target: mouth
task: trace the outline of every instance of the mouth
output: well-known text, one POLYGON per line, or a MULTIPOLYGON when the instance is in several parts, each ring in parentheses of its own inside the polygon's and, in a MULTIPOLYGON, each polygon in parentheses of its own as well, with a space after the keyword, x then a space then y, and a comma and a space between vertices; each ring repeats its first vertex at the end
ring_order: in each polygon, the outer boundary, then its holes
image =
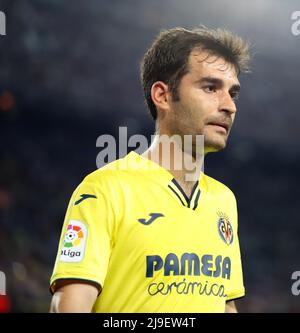
POLYGON ((228 133, 229 129, 230 129, 230 125, 228 123, 224 122, 212 122, 207 125, 209 125, 214 126, 220 130, 222 130, 224 132, 228 133))

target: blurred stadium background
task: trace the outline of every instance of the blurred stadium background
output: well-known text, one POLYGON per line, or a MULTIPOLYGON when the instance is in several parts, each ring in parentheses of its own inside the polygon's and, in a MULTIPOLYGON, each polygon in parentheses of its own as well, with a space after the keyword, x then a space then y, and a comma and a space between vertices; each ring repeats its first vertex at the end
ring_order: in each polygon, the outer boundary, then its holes
POLYGON ((6 13, 7 36, 0 36, 0 133, 1 137, 0 170, 0 270, 7 275, 7 292, 10 299, 12 312, 48 312, 50 300, 48 285, 57 249, 59 235, 68 201, 73 190, 85 175, 96 168, 96 157, 100 150, 96 146, 96 138, 102 134, 118 135, 118 126, 128 126, 129 135, 140 133, 151 137, 154 127, 144 105, 139 79, 139 61, 156 34, 162 29, 177 26, 189 28, 202 24, 212 27, 225 27, 252 41, 255 54, 252 64, 252 74, 241 77, 242 88, 237 119, 230 138, 228 149, 207 158, 206 172, 230 186, 237 196, 239 208, 239 229, 247 296, 237 303, 242 312, 300 312, 300 298, 291 294, 291 273, 300 269, 300 222, 299 217, 300 177, 299 100, 300 38, 291 33, 291 13, 300 9, 299 1, 256 0, 252 1, 188 0, 126 0, 107 1, 103 0, 73 1, 59 0, 0 0, 0 10, 6 13))

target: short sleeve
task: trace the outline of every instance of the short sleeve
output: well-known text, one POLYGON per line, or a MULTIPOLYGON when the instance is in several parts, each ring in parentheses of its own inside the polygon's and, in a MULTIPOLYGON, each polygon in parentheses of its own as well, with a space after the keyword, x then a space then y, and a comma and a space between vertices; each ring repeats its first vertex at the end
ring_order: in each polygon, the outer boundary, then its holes
POLYGON ((232 252, 232 261, 231 274, 229 286, 227 290, 227 301, 233 300, 245 296, 245 290, 243 280, 243 276, 242 263, 240 249, 238 233, 238 221, 237 206, 235 196, 232 201, 232 207, 234 220, 233 221, 234 237, 231 250, 232 252))
POLYGON ((84 180, 77 188, 74 192, 69 203, 62 230, 55 264, 52 276, 50 282, 50 288, 51 292, 55 291, 57 280, 64 279, 71 279, 88 281, 102 287, 105 279, 109 262, 113 240, 115 218, 112 206, 110 201, 105 194, 103 190, 96 186, 94 182, 84 180))

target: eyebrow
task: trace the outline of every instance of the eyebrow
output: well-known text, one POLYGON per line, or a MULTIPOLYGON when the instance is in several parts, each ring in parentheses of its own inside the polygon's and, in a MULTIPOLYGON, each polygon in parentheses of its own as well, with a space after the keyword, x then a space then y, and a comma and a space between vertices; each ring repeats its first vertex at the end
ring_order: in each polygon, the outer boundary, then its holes
MULTIPOLYGON (((207 76, 209 77, 203 77, 199 80, 196 82, 201 83, 211 83, 216 85, 220 87, 223 87, 224 85, 224 81, 218 78, 207 76)), ((241 87, 240 84, 233 84, 230 88, 229 90, 232 91, 240 91, 241 87)))

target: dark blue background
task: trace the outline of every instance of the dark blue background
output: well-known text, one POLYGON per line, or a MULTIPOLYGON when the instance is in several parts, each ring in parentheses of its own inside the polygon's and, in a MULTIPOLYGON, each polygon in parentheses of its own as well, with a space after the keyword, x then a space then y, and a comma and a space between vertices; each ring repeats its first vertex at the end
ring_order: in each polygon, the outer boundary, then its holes
POLYGON ((226 150, 207 157, 205 172, 227 184, 237 195, 239 210, 239 228, 247 297, 238 302, 239 310, 249 312, 300 312, 300 298, 291 294, 291 273, 300 269, 300 245, 299 194, 300 144, 299 136, 300 112, 299 107, 300 37, 291 34, 291 13, 300 9, 299 1, 293 0, 284 2, 267 0, 246 1, 154 0, 111 1, 99 0, 78 1, 54 0, 1 0, 0 9, 6 13, 8 35, 0 37, 0 268, 8 276, 8 293, 12 302, 12 311, 27 312, 48 312, 50 298, 48 282, 53 266, 61 227, 68 201, 73 190, 85 175, 96 168, 96 157, 100 150, 96 146, 96 138, 103 133, 117 135, 119 126, 128 126, 129 134, 153 135, 154 125, 146 110, 139 81, 139 64, 143 54, 157 33, 162 29, 178 26, 189 28, 202 24, 212 27, 223 27, 234 31, 253 43, 252 73, 240 77, 242 88, 237 118, 226 150))

